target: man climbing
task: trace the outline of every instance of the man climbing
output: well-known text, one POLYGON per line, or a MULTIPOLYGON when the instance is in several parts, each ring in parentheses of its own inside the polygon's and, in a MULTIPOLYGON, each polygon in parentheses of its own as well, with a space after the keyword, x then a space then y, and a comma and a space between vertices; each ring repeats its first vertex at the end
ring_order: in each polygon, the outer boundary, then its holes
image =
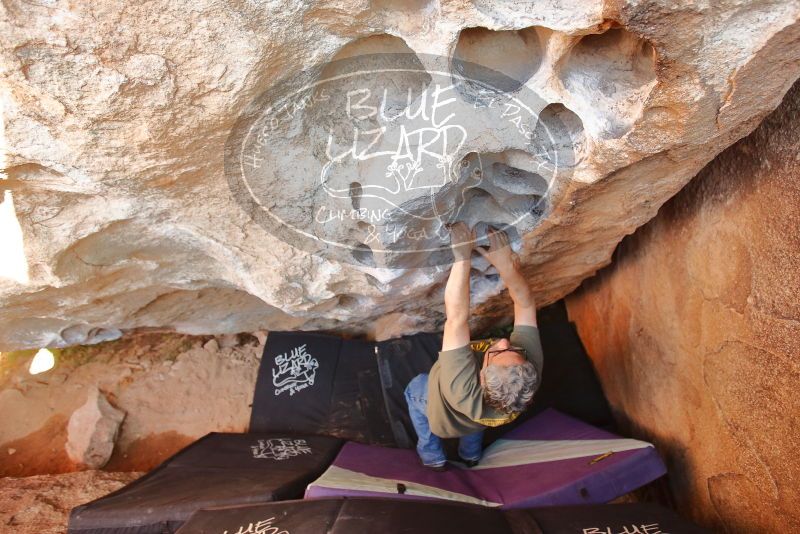
POLYGON ((404 391, 411 419, 418 437, 417 451, 423 464, 438 471, 446 470, 446 459, 441 438, 459 437, 458 455, 467 466, 474 467, 482 456, 482 440, 484 427, 501 425, 512 421, 529 406, 540 381, 543 358, 537 325, 535 304, 527 283, 519 271, 518 259, 511 249, 506 233, 493 230, 489 235, 490 249, 476 248, 496 269, 508 289, 514 304, 514 328, 510 338, 492 341, 485 353, 475 352, 470 348, 469 316, 471 255, 476 235, 463 222, 450 226, 452 248, 455 258, 445 290, 445 321, 442 350, 428 374, 417 375, 404 391))

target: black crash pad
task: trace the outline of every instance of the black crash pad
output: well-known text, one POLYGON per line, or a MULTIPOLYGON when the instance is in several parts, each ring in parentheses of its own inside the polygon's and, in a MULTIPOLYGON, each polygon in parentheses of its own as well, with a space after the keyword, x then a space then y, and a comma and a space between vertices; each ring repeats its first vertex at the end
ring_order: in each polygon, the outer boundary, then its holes
POLYGON ((73 509, 70 515, 68 532, 78 534, 160 534, 173 532, 196 510, 206 507, 261 503, 302 497, 306 485, 320 475, 333 460, 342 443, 336 438, 295 434, 257 433, 241 434, 211 433, 179 452, 148 474, 111 494, 73 509))
POLYGON ((685 521, 669 510, 652 504, 635 504, 563 507, 505 511, 481 506, 435 502, 353 498, 278 502, 261 505, 210 509, 198 511, 179 529, 178 534, 315 534, 392 534, 396 533, 433 534, 453 533, 466 534, 699 534, 706 531, 685 521))
POLYGON ((360 442, 387 446, 412 447, 415 438, 403 394, 405 387, 415 375, 429 371, 441 346, 441 336, 437 334, 419 334, 375 343, 307 332, 270 332, 261 361, 251 414, 250 431, 280 431, 324 434, 360 442))
POLYGON ((614 422, 610 408, 592 364, 578 335, 576 327, 568 318, 563 299, 538 311, 538 320, 544 355, 543 381, 537 393, 534 409, 537 413, 551 407, 581 420, 594 426, 613 431, 614 422))

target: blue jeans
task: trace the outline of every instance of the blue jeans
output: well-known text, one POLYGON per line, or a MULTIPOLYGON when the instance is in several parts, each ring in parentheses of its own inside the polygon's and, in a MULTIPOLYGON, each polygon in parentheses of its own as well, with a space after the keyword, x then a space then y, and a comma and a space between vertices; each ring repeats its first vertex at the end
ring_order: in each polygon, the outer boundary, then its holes
MULTIPOLYGON (((432 467, 442 466, 447 462, 441 438, 433 434, 430 429, 428 418, 426 413, 428 393, 428 374, 420 374, 410 381, 404 392, 408 406, 410 418, 418 437, 417 451, 424 465, 432 467)), ((482 446, 483 430, 475 433, 460 437, 458 453, 462 460, 469 461, 478 461, 482 454, 482 446)))

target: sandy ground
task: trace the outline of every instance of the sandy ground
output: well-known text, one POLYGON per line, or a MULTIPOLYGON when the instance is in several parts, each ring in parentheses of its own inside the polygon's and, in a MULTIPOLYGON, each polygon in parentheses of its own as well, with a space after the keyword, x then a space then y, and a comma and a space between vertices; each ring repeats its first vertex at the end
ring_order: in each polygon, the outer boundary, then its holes
POLYGON ((47 475, 19 478, 12 477, 0 478, 0 531, 18 534, 62 534, 66 532, 69 513, 73 507, 95 499, 116 490, 139 477, 142 473, 114 473, 99 471, 85 471, 58 475, 47 475))

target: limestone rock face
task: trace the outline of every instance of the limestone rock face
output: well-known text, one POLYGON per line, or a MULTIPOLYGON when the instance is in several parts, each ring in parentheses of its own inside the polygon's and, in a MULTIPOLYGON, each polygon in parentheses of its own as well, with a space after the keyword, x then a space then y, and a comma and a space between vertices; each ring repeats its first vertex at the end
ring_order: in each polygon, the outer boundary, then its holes
POLYGON ((798 419, 800 408, 797 388, 800 377, 800 226, 800 84, 795 84, 781 105, 753 134, 722 153, 692 183, 662 208, 657 217, 621 244, 613 264, 567 299, 568 310, 595 365, 610 402, 621 423, 634 434, 653 441, 668 463, 669 479, 679 510, 717 531, 735 533, 798 531, 800 527, 797 481, 800 476, 798 419))
POLYGON ((113 407, 96 387, 90 387, 86 402, 72 414, 67 425, 68 439, 66 446, 66 450, 71 460, 77 464, 90 469, 98 469, 104 467, 111 457, 120 428, 126 413, 113 407))
MULTIPOLYGON (((800 4, 790 0, 680 4, 668 1, 507 3, 489 0, 445 2, 392 0, 279 3, 157 1, 4 3, 1 34, 6 179, 0 213, 0 350, 99 342, 119 336, 124 330, 156 327, 197 334, 296 328, 346 330, 380 337, 439 327, 446 258, 430 263, 423 253, 399 262, 400 250, 421 235, 417 252, 443 246, 442 222, 459 219, 475 223, 510 224, 525 213, 516 245, 540 305, 558 299, 607 262, 617 242, 643 223, 717 153, 753 129, 800 74, 800 4), (225 165, 236 159, 229 141, 250 108, 272 90, 277 98, 305 94, 284 112, 293 119, 256 138, 260 153, 243 154, 262 172, 248 199, 225 165), (338 92, 300 91, 322 80, 349 80, 348 61, 367 54, 386 71, 399 64, 412 74, 385 77, 380 120, 367 100, 347 99, 361 88, 343 83, 338 92), (410 116, 420 103, 430 104, 446 80, 453 80, 453 124, 425 125, 426 114, 410 116), (380 202, 391 204, 381 225, 350 216, 321 222, 314 218, 323 202, 343 214, 381 209, 380 202), (409 131, 419 135, 404 147, 416 157, 366 158, 363 148, 409 139, 409 131), (382 131, 382 140, 346 148, 354 131, 382 131), (399 187, 389 199, 373 194, 374 179, 392 179, 399 187), (278 210, 285 223, 278 232, 263 221, 264 204, 278 210), (514 99, 531 106, 523 121, 506 116, 514 99), (300 221, 311 244, 282 231, 300 221), (488 83, 503 107, 491 107, 481 93, 488 83), (451 148, 433 157, 433 141, 451 148), (342 245, 346 261, 328 249, 342 245)), ((496 274, 478 261, 473 282, 478 325, 508 310, 496 274)))

